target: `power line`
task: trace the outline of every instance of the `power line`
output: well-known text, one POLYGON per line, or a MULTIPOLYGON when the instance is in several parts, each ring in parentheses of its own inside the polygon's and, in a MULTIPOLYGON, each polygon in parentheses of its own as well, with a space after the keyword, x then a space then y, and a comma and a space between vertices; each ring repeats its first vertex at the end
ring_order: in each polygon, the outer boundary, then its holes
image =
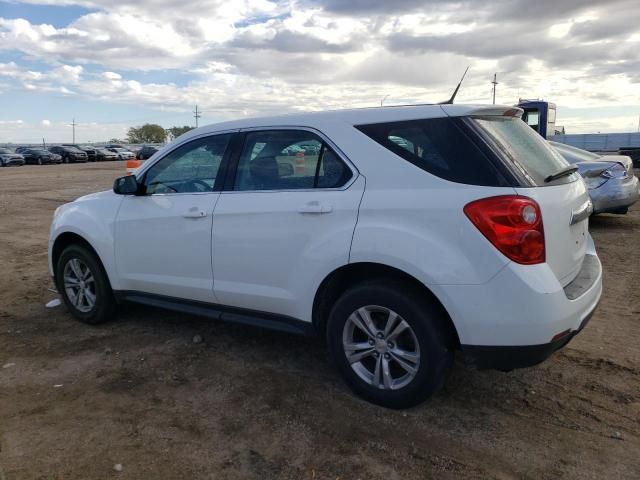
POLYGON ((201 110, 199 113, 198 106, 197 104, 195 107, 194 116, 196 124, 196 128, 198 128, 198 119, 201 118, 201 110))

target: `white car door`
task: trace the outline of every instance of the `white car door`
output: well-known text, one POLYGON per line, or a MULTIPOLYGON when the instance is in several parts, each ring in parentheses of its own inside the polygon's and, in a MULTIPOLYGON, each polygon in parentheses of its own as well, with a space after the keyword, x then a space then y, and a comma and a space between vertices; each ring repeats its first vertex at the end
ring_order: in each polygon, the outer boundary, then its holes
POLYGON ((213 291, 213 275, 211 265, 211 231, 213 210, 219 197, 218 186, 222 182, 218 174, 232 134, 222 134, 201 137, 181 145, 161 158, 144 173, 141 179, 146 189, 145 195, 126 196, 117 215, 115 230, 115 260, 123 290, 215 303, 213 291))
POLYGON ((216 207, 213 222, 213 265, 215 274, 214 289, 217 299, 221 304, 283 315, 309 321, 315 290, 326 274, 348 262, 350 245, 357 218, 358 206, 364 190, 364 179, 316 133, 301 128, 248 131, 239 157, 232 191, 222 191, 216 207))

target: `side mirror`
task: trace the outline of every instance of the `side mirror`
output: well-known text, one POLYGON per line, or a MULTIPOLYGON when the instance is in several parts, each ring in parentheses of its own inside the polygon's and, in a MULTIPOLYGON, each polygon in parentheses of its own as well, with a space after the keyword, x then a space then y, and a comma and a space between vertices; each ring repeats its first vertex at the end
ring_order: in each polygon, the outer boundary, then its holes
POLYGON ((136 177, 133 175, 129 175, 118 178, 114 181, 113 188, 114 193, 121 195, 133 195, 138 194, 140 190, 140 186, 137 181, 136 177))

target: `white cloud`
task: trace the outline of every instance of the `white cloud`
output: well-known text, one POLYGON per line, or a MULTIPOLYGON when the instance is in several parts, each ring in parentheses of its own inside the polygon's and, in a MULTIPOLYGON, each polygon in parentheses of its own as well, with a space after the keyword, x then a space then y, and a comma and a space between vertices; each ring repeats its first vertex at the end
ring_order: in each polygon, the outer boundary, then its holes
MULTIPOLYGON (((161 110, 188 112, 196 102, 212 120, 247 115, 330 108, 377 105, 383 96, 388 95, 387 103, 438 101, 448 97, 466 65, 472 65, 458 101, 489 102, 492 74, 499 71, 498 100, 504 103, 516 103, 519 97, 543 97, 561 105, 574 107, 640 103, 637 95, 640 72, 637 43, 640 38, 636 0, 560 2, 556 0, 539 0, 534 8, 529 0, 469 2, 465 0, 431 3, 427 9, 420 0, 380 1, 301 0, 286 2, 259 0, 196 0, 189 2, 174 0, 36 0, 40 3, 83 5, 95 10, 62 28, 33 24, 23 19, 0 19, 0 50, 16 51, 51 66, 37 70, 26 68, 15 62, 0 63, 1 90, 14 88, 151 107, 161 110), (188 84, 134 80, 126 71, 161 71, 173 69, 191 74, 188 84)), ((612 119, 609 124, 618 126, 622 120, 612 119)))
POLYGON ((107 71, 109 72, 105 72, 101 75, 105 78, 111 80, 119 80, 122 78, 120 74, 113 72, 111 72, 107 71))
POLYGON ((44 119, 41 121, 41 125, 45 127, 47 127, 51 126, 51 121, 46 119, 44 119))

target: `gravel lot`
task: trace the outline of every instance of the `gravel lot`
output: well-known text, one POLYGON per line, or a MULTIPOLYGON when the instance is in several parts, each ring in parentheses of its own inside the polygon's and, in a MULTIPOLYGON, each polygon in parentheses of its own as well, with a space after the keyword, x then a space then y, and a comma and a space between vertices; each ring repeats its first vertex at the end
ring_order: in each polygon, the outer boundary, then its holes
POLYGON ((134 306, 127 307, 116 321, 95 328, 75 322, 63 307, 44 309, 45 303, 53 298, 45 260, 50 217, 57 206, 89 192, 110 188, 114 178, 124 173, 123 162, 0 169, 0 479, 130 479, 153 478, 268 479, 550 478, 640 478, 640 204, 625 216, 605 215, 591 219, 591 230, 605 269, 603 303, 584 332, 540 367, 507 373, 469 370, 458 360, 444 389, 431 401, 408 411, 390 411, 364 403, 350 394, 328 362, 326 351, 319 341, 134 306))

